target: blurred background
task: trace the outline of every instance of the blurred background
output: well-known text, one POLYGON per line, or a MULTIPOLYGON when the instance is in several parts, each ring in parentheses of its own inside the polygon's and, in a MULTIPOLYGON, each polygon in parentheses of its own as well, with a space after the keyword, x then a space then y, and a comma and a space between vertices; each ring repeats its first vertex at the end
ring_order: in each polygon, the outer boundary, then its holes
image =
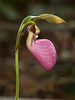
POLYGON ((15 46, 16 38, 18 30, 22 20, 27 16, 30 15, 37 15, 45 13, 48 13, 56 15, 64 19, 67 23, 68 24, 57 24, 59 25, 51 24, 47 23, 46 21, 40 20, 37 22, 37 26, 40 28, 41 32, 41 33, 39 36, 39 38, 45 38, 51 40, 55 46, 57 51, 57 62, 55 66, 49 71, 47 71, 41 67, 41 66, 35 59, 27 49, 25 43, 27 35, 24 35, 21 40, 21 44, 19 54, 19 59, 20 79, 20 97, 32 98, 36 98, 63 99, 68 99, 75 100, 75 0, 0 0, 0 96, 14 97, 15 95, 15 64, 14 60, 15 46))

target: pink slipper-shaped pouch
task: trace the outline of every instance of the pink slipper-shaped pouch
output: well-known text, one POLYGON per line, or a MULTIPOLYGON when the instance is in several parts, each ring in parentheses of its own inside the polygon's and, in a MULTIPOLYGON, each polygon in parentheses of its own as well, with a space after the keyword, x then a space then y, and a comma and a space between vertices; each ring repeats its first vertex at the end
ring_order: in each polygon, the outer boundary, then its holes
POLYGON ((50 40, 44 39, 38 39, 38 41, 37 39, 35 43, 33 40, 31 44, 28 48, 29 50, 36 59, 41 65, 43 67, 47 70, 49 70, 55 65, 56 61, 56 52, 55 48, 53 44, 50 40))

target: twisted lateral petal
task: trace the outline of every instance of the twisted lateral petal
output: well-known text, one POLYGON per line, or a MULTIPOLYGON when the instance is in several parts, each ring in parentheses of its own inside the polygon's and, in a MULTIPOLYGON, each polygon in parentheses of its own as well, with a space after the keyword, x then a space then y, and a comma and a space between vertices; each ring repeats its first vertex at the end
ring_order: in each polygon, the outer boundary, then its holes
POLYGON ((56 51, 54 46, 52 42, 46 39, 40 39, 36 40, 36 44, 33 39, 34 36, 32 32, 29 32, 29 34, 27 42, 27 46, 29 50, 32 54, 37 60, 41 65, 43 67, 47 70, 49 70, 55 65, 56 61, 56 51))

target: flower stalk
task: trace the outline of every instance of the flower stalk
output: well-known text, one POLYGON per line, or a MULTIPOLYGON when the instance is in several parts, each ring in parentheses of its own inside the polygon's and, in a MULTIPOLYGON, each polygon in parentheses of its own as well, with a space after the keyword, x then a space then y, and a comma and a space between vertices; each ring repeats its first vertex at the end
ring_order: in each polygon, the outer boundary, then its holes
POLYGON ((15 60, 16 72, 16 93, 15 100, 18 100, 19 94, 19 73, 18 60, 18 49, 15 54, 15 60))

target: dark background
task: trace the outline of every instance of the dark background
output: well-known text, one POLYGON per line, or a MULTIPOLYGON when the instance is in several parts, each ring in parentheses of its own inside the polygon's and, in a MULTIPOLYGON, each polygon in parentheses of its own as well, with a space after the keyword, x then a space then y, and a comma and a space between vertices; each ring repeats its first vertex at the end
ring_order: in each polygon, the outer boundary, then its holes
POLYGON ((37 15, 45 13, 48 13, 56 15, 64 19, 67 23, 68 24, 60 24, 56 25, 54 24, 50 24, 45 21, 42 20, 37 22, 37 24, 41 31, 41 33, 39 36, 39 38, 45 38, 51 40, 55 46, 57 51, 57 62, 55 66, 49 71, 47 71, 41 67, 41 66, 35 59, 28 50, 25 43, 27 35, 24 35, 21 40, 21 44, 19 54, 19 59, 20 79, 20 97, 35 98, 58 98, 75 100, 75 0, 0 0, 0 96, 15 96, 15 64, 14 60, 15 46, 16 38, 18 30, 22 20, 27 16, 30 15, 37 15))

